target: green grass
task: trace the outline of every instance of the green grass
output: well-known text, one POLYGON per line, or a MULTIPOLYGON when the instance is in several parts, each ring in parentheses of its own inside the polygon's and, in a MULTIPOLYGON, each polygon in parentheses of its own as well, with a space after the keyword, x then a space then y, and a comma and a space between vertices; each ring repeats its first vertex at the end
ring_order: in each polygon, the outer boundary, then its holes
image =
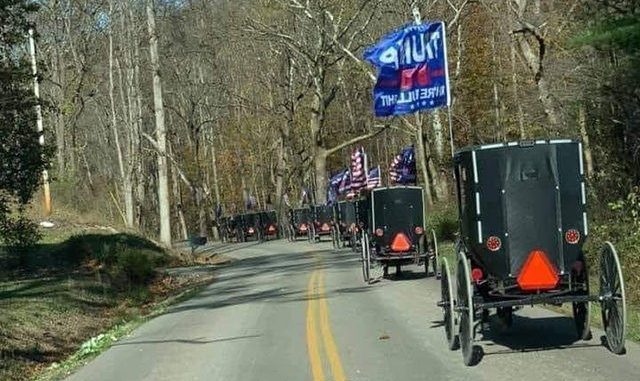
POLYGON ((205 288, 207 284, 199 284, 190 287, 176 295, 168 298, 158 303, 146 314, 133 316, 129 319, 118 323, 113 326, 105 332, 91 338, 83 343, 78 350, 60 362, 55 362, 35 377, 36 381, 55 381, 64 379, 74 371, 87 363, 109 348, 122 338, 130 334, 141 325, 151 319, 164 313, 169 306, 191 298, 205 288))
POLYGON ((202 283, 188 279, 179 280, 156 271, 156 267, 177 264, 177 260, 151 242, 133 234, 109 234, 98 231, 86 231, 75 229, 55 229, 47 231, 44 241, 19 260, 0 249, 0 263, 7 264, 0 272, 0 380, 7 381, 31 379, 52 363, 62 364, 63 371, 103 350, 114 340, 133 329, 151 313, 160 313, 167 298, 202 283), (70 354, 74 354, 70 360, 64 361, 70 354))

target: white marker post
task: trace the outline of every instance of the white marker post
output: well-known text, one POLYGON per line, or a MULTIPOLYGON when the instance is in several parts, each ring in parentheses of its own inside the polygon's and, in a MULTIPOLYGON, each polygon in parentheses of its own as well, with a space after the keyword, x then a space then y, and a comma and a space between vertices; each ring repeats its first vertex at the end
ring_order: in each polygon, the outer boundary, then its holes
MULTIPOLYGON (((40 145, 44 147, 44 135, 42 111, 40 103, 40 98, 38 77, 36 55, 34 33, 34 31, 31 27, 28 32, 29 34, 29 44, 30 50, 33 81, 33 91, 37 102, 35 108, 37 120, 37 130, 40 135, 39 140, 40 145)), ((48 171, 45 168, 42 172, 44 196, 44 207, 45 217, 49 217, 52 212, 51 196, 50 191, 48 171)))

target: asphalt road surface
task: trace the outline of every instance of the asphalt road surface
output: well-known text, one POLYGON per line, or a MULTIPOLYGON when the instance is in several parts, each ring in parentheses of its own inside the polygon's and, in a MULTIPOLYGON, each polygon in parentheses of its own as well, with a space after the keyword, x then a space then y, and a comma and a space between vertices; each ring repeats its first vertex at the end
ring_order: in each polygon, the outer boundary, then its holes
POLYGON ((243 244, 227 249, 226 254, 239 259, 232 264, 219 269, 216 282, 199 295, 145 324, 69 378, 73 380, 116 380, 221 380, 225 381, 352 380, 609 380, 613 381, 640 380, 640 346, 627 342, 627 355, 613 356, 601 343, 602 331, 594 330, 593 341, 576 341, 572 319, 539 308, 527 308, 518 312, 511 330, 503 335, 492 335, 488 328, 476 336, 485 355, 476 367, 464 367, 460 351, 452 352, 447 349, 441 321, 441 311, 436 305, 440 293, 438 280, 426 277, 418 267, 410 266, 402 278, 391 277, 369 287, 362 282, 359 257, 346 250, 333 252, 329 243, 314 244, 277 241, 263 244, 243 244))

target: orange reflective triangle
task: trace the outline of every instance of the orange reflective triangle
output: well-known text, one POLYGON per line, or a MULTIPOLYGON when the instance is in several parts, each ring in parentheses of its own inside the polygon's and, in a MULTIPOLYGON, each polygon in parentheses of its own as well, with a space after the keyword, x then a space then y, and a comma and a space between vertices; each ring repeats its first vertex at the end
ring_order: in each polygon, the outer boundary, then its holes
POLYGON ((530 254, 523 266, 517 279, 518 284, 522 290, 546 290, 555 288, 557 286, 559 279, 558 272, 554 266, 549 260, 544 251, 538 250, 534 250, 530 254))
POLYGON ((405 252, 410 250, 411 248, 411 242, 408 238, 404 233, 398 233, 394 238, 390 246, 392 251, 399 252, 405 252))

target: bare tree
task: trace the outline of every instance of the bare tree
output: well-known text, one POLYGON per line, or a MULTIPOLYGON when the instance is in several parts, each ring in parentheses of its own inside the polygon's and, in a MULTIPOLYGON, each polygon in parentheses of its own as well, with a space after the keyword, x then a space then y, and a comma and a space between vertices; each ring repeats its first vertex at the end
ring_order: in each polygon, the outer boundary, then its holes
POLYGON ((171 245, 171 232, 170 207, 168 177, 167 145, 165 121, 162 86, 162 82, 160 72, 160 60, 158 50, 158 39, 156 29, 154 4, 154 0, 146 0, 146 7, 149 37, 149 44, 153 82, 153 93, 155 120, 156 127, 155 131, 156 135, 156 140, 154 145, 157 150, 157 160, 158 172, 157 187, 159 211, 160 229, 160 241, 167 246, 171 245))

